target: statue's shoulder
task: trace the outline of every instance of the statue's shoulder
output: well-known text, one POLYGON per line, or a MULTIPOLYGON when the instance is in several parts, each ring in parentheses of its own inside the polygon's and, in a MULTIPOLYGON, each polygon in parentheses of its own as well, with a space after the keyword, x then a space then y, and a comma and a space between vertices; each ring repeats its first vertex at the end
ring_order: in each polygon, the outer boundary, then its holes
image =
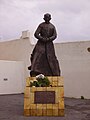
POLYGON ((50 24, 54 29, 55 27, 51 22, 50 24))
POLYGON ((43 22, 39 24, 39 28, 40 27, 44 26, 45 22, 43 22))

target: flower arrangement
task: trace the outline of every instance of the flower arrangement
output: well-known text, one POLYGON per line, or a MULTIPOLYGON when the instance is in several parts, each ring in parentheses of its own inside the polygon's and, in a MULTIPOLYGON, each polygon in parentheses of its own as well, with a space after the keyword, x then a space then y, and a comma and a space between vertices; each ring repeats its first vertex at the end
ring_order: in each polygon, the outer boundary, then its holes
POLYGON ((50 82, 47 77, 46 77, 42 74, 38 74, 40 75, 37 75, 35 80, 34 81, 30 81, 30 87, 49 87, 50 86, 50 82))

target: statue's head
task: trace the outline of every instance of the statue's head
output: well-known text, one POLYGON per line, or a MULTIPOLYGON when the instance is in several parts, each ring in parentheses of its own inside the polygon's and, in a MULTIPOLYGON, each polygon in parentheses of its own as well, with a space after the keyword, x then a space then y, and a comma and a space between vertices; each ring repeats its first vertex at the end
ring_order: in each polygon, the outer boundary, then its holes
POLYGON ((45 13, 47 14, 44 14, 44 18, 42 19, 44 19, 46 23, 50 23, 49 22, 51 19, 51 15, 49 13, 45 13))

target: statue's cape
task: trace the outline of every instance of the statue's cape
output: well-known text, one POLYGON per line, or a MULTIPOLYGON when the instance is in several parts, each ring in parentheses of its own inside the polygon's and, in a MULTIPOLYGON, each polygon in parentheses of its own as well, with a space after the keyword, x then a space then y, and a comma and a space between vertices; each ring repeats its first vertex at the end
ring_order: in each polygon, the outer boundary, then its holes
POLYGON ((60 70, 58 61, 55 55, 55 52, 53 42, 49 42, 45 43, 38 40, 37 44, 36 44, 34 49, 32 53, 31 62, 31 71, 35 71, 43 74, 47 76, 51 76, 49 75, 56 76, 60 76, 60 70))

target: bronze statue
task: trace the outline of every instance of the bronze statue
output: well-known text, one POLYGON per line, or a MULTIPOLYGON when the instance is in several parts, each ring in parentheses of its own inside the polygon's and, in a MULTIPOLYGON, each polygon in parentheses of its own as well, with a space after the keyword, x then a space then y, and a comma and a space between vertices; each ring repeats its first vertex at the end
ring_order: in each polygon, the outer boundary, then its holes
POLYGON ((35 32, 34 36, 38 39, 38 40, 33 51, 31 55, 31 66, 27 68, 30 70, 30 74, 31 76, 35 76, 39 74, 42 74, 46 76, 60 76, 60 70, 58 61, 55 55, 54 45, 53 44, 53 40, 55 40, 57 36, 56 30, 54 25, 51 22, 50 24, 51 16, 51 15, 47 13, 48 14, 45 14, 43 19, 46 21, 40 24, 35 32))

